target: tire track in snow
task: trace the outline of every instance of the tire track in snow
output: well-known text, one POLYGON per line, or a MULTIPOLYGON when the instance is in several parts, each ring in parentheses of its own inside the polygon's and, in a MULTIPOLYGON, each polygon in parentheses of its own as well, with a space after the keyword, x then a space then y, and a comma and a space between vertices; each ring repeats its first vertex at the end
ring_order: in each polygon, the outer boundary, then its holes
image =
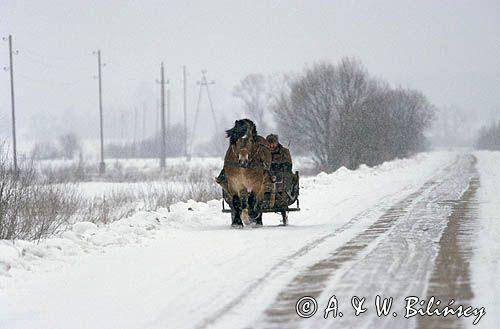
POLYGON ((450 173, 438 181, 429 181, 417 191, 396 204, 367 229, 335 251, 327 258, 313 265, 293 279, 265 312, 263 321, 258 321, 255 327, 262 328, 334 327, 349 328, 399 328, 412 327, 415 323, 402 317, 403 313, 398 311, 399 317, 377 318, 373 306, 374 297, 378 294, 395 297, 394 308, 403 306, 404 297, 416 293, 421 295, 425 290, 429 268, 437 253, 436 248, 428 248, 438 241, 449 213, 449 205, 439 204, 439 201, 457 198, 468 184, 467 171, 473 163, 471 157, 462 157, 446 169, 450 173), (318 302, 318 313, 311 319, 301 319, 295 313, 295 303, 305 295, 314 297, 318 302), (324 320, 322 312, 333 293, 337 296, 341 310, 347 317, 324 320), (367 296, 366 305, 371 310, 356 319, 351 313, 350 298, 354 295, 367 296))
POLYGON ((310 296, 318 300, 320 296, 327 287, 328 279, 339 269, 346 263, 353 260, 353 258, 381 235, 386 233, 393 225, 396 220, 404 213, 403 209, 413 202, 416 197, 437 183, 430 181, 424 184, 421 188, 403 200, 394 205, 381 217, 367 229, 339 248, 328 258, 317 263, 310 267, 304 272, 295 277, 292 282, 289 283, 284 291, 278 295, 276 300, 269 309, 265 311, 266 318, 264 321, 269 328, 294 328, 300 319, 295 313, 295 303, 304 295, 310 296))
MULTIPOLYGON (((373 212, 373 209, 369 209, 362 212, 342 225, 336 230, 310 242, 288 257, 278 262, 239 294, 224 305, 215 313, 201 321, 195 328, 205 328, 214 324, 218 321, 228 312, 236 307, 252 292, 270 279, 276 273, 285 268, 289 268, 291 263, 308 254, 312 250, 331 238, 335 237, 349 229, 357 222, 367 217, 369 213, 373 212)), ((400 192, 393 194, 381 200, 393 198, 400 192)))
MULTIPOLYGON (((427 297, 433 296, 445 303, 453 299, 456 305, 469 305, 474 296, 471 285, 470 264, 473 252, 472 247, 473 238, 478 226, 477 217, 478 204, 475 196, 480 184, 478 174, 475 167, 470 169, 472 177, 468 188, 458 201, 449 201, 452 206, 452 212, 448 219, 448 223, 439 242, 439 253, 436 259, 434 269, 430 277, 427 293, 427 297)), ((425 329, 433 328, 446 329, 456 329, 464 327, 464 321, 468 321, 470 327, 470 319, 463 320, 452 316, 445 317, 418 317, 418 328, 425 329)))

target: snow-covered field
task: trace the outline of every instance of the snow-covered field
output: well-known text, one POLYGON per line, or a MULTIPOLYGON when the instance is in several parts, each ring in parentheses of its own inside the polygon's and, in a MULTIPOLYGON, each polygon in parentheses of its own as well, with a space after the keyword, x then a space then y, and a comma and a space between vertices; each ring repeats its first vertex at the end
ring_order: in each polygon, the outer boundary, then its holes
MULTIPOLYGON (((419 155, 411 159, 391 161, 375 168, 363 166, 354 172, 343 168, 332 174, 321 174, 301 180, 301 212, 290 214, 290 227, 279 226, 280 216, 264 214, 264 228, 235 230, 229 228, 230 215, 220 213, 221 201, 179 203, 156 212, 139 212, 128 218, 100 227, 90 223, 79 223, 59 237, 41 241, 39 245, 23 241, 0 241, 0 328, 228 328, 267 327, 262 321, 278 296, 296 276, 325 258, 371 226, 394 205, 416 193, 428 182, 443 180, 450 165, 460 157, 454 152, 433 152, 419 155)), ((500 153, 478 152, 477 156, 481 182, 478 192, 481 208, 481 227, 473 261, 473 285, 475 292, 475 306, 485 306, 487 314, 478 327, 485 328, 498 328, 500 306, 495 297, 498 291, 500 254, 498 217, 500 177, 497 170, 500 163, 500 153)), ((376 238, 367 250, 375 250, 376 238)))
MULTIPOLYGON (((201 168, 205 177, 204 181, 208 181, 213 182, 213 178, 218 175, 223 165, 223 159, 220 157, 205 157, 207 158, 194 157, 188 161, 184 158, 168 158, 167 161, 166 173, 160 174, 158 167, 158 159, 107 159, 107 172, 111 178, 106 181, 83 181, 73 185, 81 192, 82 196, 88 198, 134 191, 139 192, 145 192, 152 189, 164 189, 170 191, 174 191, 180 194, 188 187, 186 183, 190 181, 189 175, 193 173, 198 174, 201 168), (131 183, 130 178, 134 178, 131 183)), ((78 160, 41 160, 36 162, 37 169, 43 172, 78 166, 78 160)), ((294 157, 294 170, 300 171, 303 175, 313 171, 314 164, 311 159, 304 157, 294 157)), ((90 166, 88 163, 83 166, 90 166)))

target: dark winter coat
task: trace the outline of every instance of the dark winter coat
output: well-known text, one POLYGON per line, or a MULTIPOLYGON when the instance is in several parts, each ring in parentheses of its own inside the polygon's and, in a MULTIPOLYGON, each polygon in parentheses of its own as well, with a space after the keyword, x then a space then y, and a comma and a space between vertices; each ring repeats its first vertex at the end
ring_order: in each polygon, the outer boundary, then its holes
POLYGON ((289 150, 280 144, 278 144, 278 145, 274 151, 271 151, 272 155, 272 159, 271 170, 273 171, 277 171, 281 170, 290 171, 292 170, 292 161, 291 156, 289 150))

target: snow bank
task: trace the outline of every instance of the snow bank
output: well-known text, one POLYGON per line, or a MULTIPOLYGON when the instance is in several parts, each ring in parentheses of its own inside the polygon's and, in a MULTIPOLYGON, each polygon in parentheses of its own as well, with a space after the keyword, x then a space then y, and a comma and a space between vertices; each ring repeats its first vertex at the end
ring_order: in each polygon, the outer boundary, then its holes
MULTIPOLYGON (((385 162, 377 166, 371 167, 364 165, 360 165, 358 169, 354 170, 350 170, 345 167, 341 167, 334 172, 329 174, 322 172, 313 177, 302 178, 302 187, 307 188, 316 185, 331 185, 346 181, 355 181, 358 179, 363 179, 372 176, 378 175, 385 172, 406 168, 412 165, 417 165, 425 160, 429 160, 429 153, 421 153, 409 159, 398 159, 385 162)), ((435 152, 434 157, 441 160, 445 157, 450 156, 450 153, 444 152, 435 152)))
POLYGON ((160 220, 166 220, 168 212, 165 208, 157 212, 139 212, 128 218, 106 225, 100 227, 93 223, 87 222, 80 222, 73 225, 71 230, 65 232, 59 237, 44 240, 39 243, 19 240, 17 241, 0 241, 0 275, 9 276, 9 272, 15 269, 19 269, 30 270, 32 265, 38 264, 44 261, 61 261, 67 256, 74 256, 86 253, 101 247, 122 245, 141 242, 144 238, 150 238, 154 235, 154 231, 160 226, 160 220))
POLYGON ((161 229, 167 230, 182 227, 190 227, 202 224, 199 216, 200 212, 211 211, 218 214, 221 206, 221 201, 213 200, 206 203, 190 201, 176 203, 168 209, 163 209, 153 212, 140 211, 130 217, 119 220, 107 225, 99 225, 89 222, 80 222, 73 225, 70 230, 63 233, 58 237, 43 240, 39 243, 19 240, 15 241, 0 240, 0 276, 10 276, 10 272, 15 269, 31 270, 33 265, 42 263, 44 261, 63 261, 65 257, 80 255, 112 246, 120 246, 143 242, 146 239, 154 238, 161 229))
POLYGON ((477 167, 480 175, 480 185, 477 191, 477 197, 479 205, 479 219, 480 225, 472 262, 472 282, 475 293, 475 301, 471 304, 485 307, 486 311, 486 315, 476 327, 479 328, 500 328, 500 320, 498 316, 500 312, 500 301, 498 297, 500 294, 500 152, 483 151, 474 153, 478 159, 477 167))

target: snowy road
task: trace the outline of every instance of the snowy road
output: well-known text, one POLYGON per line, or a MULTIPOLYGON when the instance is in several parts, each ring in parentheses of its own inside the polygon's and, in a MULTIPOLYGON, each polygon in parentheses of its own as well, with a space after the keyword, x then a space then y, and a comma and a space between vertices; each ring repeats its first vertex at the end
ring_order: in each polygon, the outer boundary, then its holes
POLYGON ((355 171, 341 169, 333 174, 303 179, 301 194, 301 212, 290 214, 290 227, 279 227, 279 216, 264 216, 264 228, 258 229, 230 230, 229 215, 220 214, 220 202, 176 204, 169 212, 141 213, 107 227, 75 226, 74 231, 36 246, 26 243, 0 245, 0 265, 10 268, 0 274, 0 328, 324 328, 470 328, 474 318, 404 317, 404 298, 412 295, 424 299, 434 295, 447 304, 451 298, 464 305, 485 306, 487 314, 475 328, 498 328, 499 305, 494 299, 498 283, 489 292, 487 285, 498 279, 498 248, 478 238, 484 236, 498 244, 493 218, 499 214, 492 197, 497 190, 493 185, 500 180, 491 168, 500 163, 499 154, 461 154, 443 152, 420 155, 414 159, 393 161, 374 168, 363 167, 355 171), (312 318, 302 319, 295 313, 295 303, 303 296, 314 297, 320 307, 312 318), (394 298, 394 305, 388 317, 375 315, 374 302, 376 294, 394 298), (323 313, 332 294, 336 296, 343 317, 323 319, 323 313), (366 298, 366 313, 354 317, 350 298, 355 295, 366 298), (489 180, 483 189, 484 174, 489 180))
MULTIPOLYGON (((364 314, 362 320, 347 312, 353 294, 364 297, 369 301, 374 301, 377 294, 395 299, 393 310, 398 314, 404 314, 404 303, 396 304, 407 296, 424 296, 427 286, 428 277, 432 270, 438 251, 442 248, 439 238, 448 221, 448 200, 457 200, 467 187, 473 171, 474 158, 470 157, 462 157, 445 169, 445 176, 435 177, 428 181, 418 190, 392 206, 378 220, 330 255, 299 274, 278 297, 276 303, 266 311, 265 327, 276 324, 275 328, 285 327, 308 327, 313 328, 330 327, 333 323, 343 328, 413 328, 415 319, 409 320, 402 317, 378 317, 375 312, 364 314), (327 305, 330 297, 334 294, 339 301, 344 301, 343 307, 339 307, 346 314, 341 318, 328 321, 321 317, 306 319, 301 324, 297 319, 297 315, 293 312, 295 303, 305 292, 310 296, 316 297, 320 305, 327 305)), ((454 283, 460 278, 448 276, 441 284, 454 283)), ((431 294, 435 296, 454 298, 440 294, 431 294)), ((424 323, 423 328, 429 327, 424 323)), ((431 327, 443 327, 439 325, 431 327)))

